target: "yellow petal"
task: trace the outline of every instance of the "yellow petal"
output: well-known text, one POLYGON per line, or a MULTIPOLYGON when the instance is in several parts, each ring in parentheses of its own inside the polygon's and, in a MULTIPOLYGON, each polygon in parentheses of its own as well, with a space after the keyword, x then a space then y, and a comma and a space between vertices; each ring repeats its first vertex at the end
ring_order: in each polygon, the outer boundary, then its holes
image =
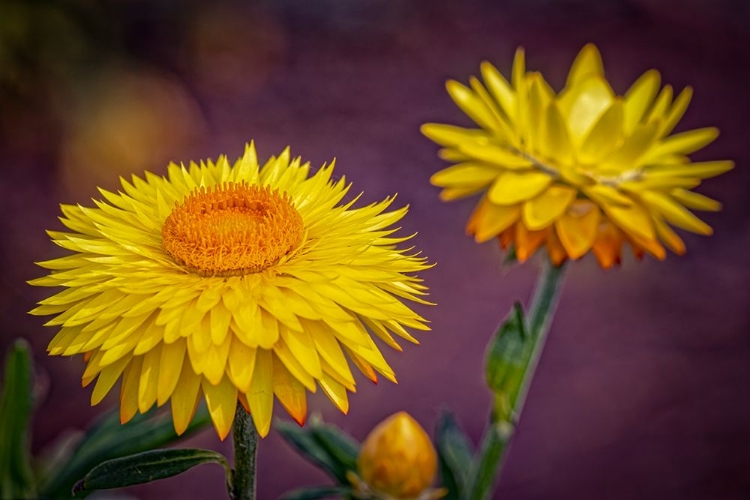
POLYGON ((459 146, 460 151, 477 160, 509 169, 524 169, 533 166, 532 162, 524 158, 505 147, 489 143, 485 144, 479 143, 467 143, 459 146))
POLYGON ((467 230, 474 235, 477 242, 481 243, 493 238, 516 221, 519 218, 521 211, 520 205, 508 206, 495 205, 484 199, 478 206, 471 218, 467 230))
POLYGON ((643 163, 650 163, 657 162, 660 157, 675 154, 687 155, 704 147, 714 141, 719 135, 718 129, 712 127, 707 128, 698 129, 670 136, 653 146, 644 156, 643 163))
POLYGON ((330 367, 340 376, 351 384, 355 384, 352 374, 345 356, 338 341, 328 327, 323 322, 314 322, 310 321, 305 323, 305 329, 311 334, 320 357, 327 362, 330 367))
POLYGON ((714 177, 725 173, 734 168, 735 165, 733 161, 712 161, 708 162, 690 163, 682 165, 656 165, 649 167, 647 173, 649 177, 672 177, 679 176, 694 177, 704 179, 714 177))
POLYGON ((567 87, 572 87, 580 83, 591 76, 598 76, 603 77, 604 73, 603 64, 600 53, 594 44, 589 43, 580 51, 571 67, 566 84, 567 87))
POLYGON ((650 148, 657 136, 658 128, 658 123, 638 125, 630 136, 625 139, 621 146, 601 161, 600 169, 603 171, 614 171, 618 173, 630 170, 640 162, 636 163, 640 156, 650 148))
POLYGON ((646 203, 655 210, 661 213, 667 221, 676 226, 699 234, 708 235, 713 233, 712 228, 667 195, 655 192, 644 192, 641 196, 646 203))
POLYGON ((231 336, 227 336, 223 344, 219 345, 211 344, 206 354, 206 360, 203 373, 205 378, 212 384, 217 385, 225 375, 227 368, 227 360, 232 340, 231 336))
POLYGON ((256 356, 256 364, 250 391, 246 392, 246 396, 252 417, 259 434, 264 437, 269 433, 273 409, 273 389, 272 385, 273 367, 274 360, 272 352, 264 349, 258 349, 256 356))
POLYGON ((446 84, 446 88, 450 96, 463 112, 479 125, 484 128, 496 132, 500 131, 500 127, 497 123, 495 117, 482 100, 469 88, 458 82, 450 79, 446 84))
POLYGON ((656 122, 663 123, 666 114, 672 102, 673 92, 671 85, 666 85, 660 92, 653 105, 649 110, 645 119, 646 123, 656 122))
POLYGON ((449 125, 429 123, 421 126, 420 131, 427 137, 433 141, 443 146, 454 146, 479 140, 488 140, 487 132, 477 129, 470 129, 449 125))
POLYGON ((606 80, 598 77, 591 77, 570 89, 566 89, 560 96, 559 100, 561 113, 566 119, 570 140, 579 145, 590 129, 599 118, 611 105, 614 98, 614 93, 606 80))
POLYGON ((469 187, 453 187, 444 189, 439 193, 440 200, 445 202, 452 201, 474 195, 478 193, 484 189, 484 186, 471 186, 469 187))
POLYGON ((516 100, 514 92, 507 80, 502 75, 493 65, 485 61, 480 65, 482 76, 488 89, 495 99, 500 105, 501 110, 506 116, 511 124, 515 123, 517 114, 516 109, 516 100))
POLYGON ((248 392, 250 389, 255 363, 257 349, 249 347, 235 337, 231 340, 231 347, 228 354, 227 367, 227 374, 240 391, 244 393, 248 392))
POLYGON ((139 382, 141 371, 143 357, 134 357, 128 367, 124 370, 122 381, 120 399, 120 419, 121 425, 131 420, 138 410, 138 402, 139 382))
POLYGON ((212 342, 216 345, 221 345, 224 341, 229 332, 229 329, 232 318, 232 314, 223 303, 217 303, 210 311, 210 332, 212 342))
POLYGON ((177 434, 179 435, 183 434, 189 425, 193 417, 197 407, 200 385, 202 377, 194 373, 189 363, 183 363, 181 374, 170 399, 174 427, 177 434))
POLYGON ((215 428, 222 442, 231 430, 234 417, 237 406, 238 396, 237 388, 233 385, 229 379, 224 377, 218 385, 213 385, 204 378, 202 382, 202 387, 206 401, 208 410, 215 428))
POLYGON ((526 202, 523 206, 523 219, 526 226, 531 230, 536 230, 544 228, 548 226, 558 218, 568 207, 576 197, 576 190, 567 186, 559 185, 553 185, 538 196, 526 202))
POLYGON ((273 392, 287 411, 301 427, 306 420, 307 408, 307 404, 305 387, 294 377, 293 377, 282 363, 275 362, 273 365, 273 392))
POLYGON ((653 219, 657 235, 676 255, 683 255, 686 251, 686 247, 683 241, 660 216, 655 216, 653 219))
POLYGON ((618 189, 611 186, 600 184, 584 187, 583 190, 584 194, 596 202, 600 205, 610 205, 629 206, 633 204, 633 200, 627 195, 619 191, 618 189))
POLYGON ((140 413, 145 413, 156 403, 157 397, 159 370, 159 366, 161 354, 161 349, 152 349, 145 354, 142 358, 142 364, 138 388, 138 409, 140 413))
POLYGON ((686 87, 675 100, 664 120, 661 125, 659 133, 660 136, 665 136, 670 134, 684 114, 691 100, 693 91, 691 87, 686 87))
POLYGON ((509 123, 504 112, 499 109, 496 101, 492 99, 490 95, 478 79, 472 76, 469 81, 472 89, 490 111, 494 118, 494 122, 497 126, 496 137, 511 144, 517 145, 517 132, 509 123))
POLYGON ((124 369, 129 364, 131 357, 125 357, 112 364, 102 368, 91 396, 91 405, 93 406, 98 404, 106 396, 122 374, 124 369))
POLYGON ((319 383, 325 394, 343 414, 347 414, 349 407, 348 396, 345 387, 328 375, 324 374, 319 383))
POLYGON ((462 163, 450 167, 438 172, 431 177, 430 181, 433 185, 442 187, 461 186, 486 186, 495 179, 500 172, 497 168, 490 167, 475 163, 462 163))
POLYGON ((721 203, 698 193, 679 188, 671 191, 670 193, 675 200, 692 209, 706 211, 718 211, 722 208, 721 203))
POLYGON ((582 200, 579 200, 572 204, 566 214, 556 221, 555 228, 562 244, 569 256, 573 259, 581 258, 591 247, 596 239, 600 218, 600 212, 598 208, 594 203, 582 200))
POLYGON ((619 143, 620 138, 622 134, 623 120, 623 107, 621 99, 615 99, 612 105, 605 111, 594 125, 584 140, 580 148, 578 157, 581 162, 586 163, 594 163, 598 161, 614 149, 619 143))
POLYGON ((186 340, 180 339, 171 344, 163 344, 161 348, 157 392, 157 403, 160 407, 170 398, 180 378, 186 350, 186 340))
POLYGON ((626 93, 624 97, 624 120, 623 127, 626 133, 629 133, 635 129, 637 124, 641 122, 657 94, 661 80, 659 72, 655 70, 649 70, 640 77, 630 88, 626 93))
POLYGON ((634 203, 629 206, 606 205, 602 206, 609 218, 618 226, 629 233, 637 235, 647 240, 654 240, 654 230, 650 215, 646 209, 639 203, 634 203))
POLYGON ((292 331, 286 328, 281 328, 281 336, 285 343, 289 348, 293 355, 304 369, 314 378, 320 378, 322 371, 318 354, 315 344, 309 332, 305 331, 297 332, 292 331))
POLYGON ((541 154, 547 158, 554 160, 557 166, 569 163, 573 157, 573 151, 568 128, 561 113, 554 101, 547 106, 541 124, 541 135, 538 147, 541 154))
POLYGON ((522 172, 506 171, 497 177, 494 183, 489 189, 487 196, 490 202, 494 204, 508 206, 532 199, 544 191, 553 181, 552 177, 546 173, 534 171, 522 172))

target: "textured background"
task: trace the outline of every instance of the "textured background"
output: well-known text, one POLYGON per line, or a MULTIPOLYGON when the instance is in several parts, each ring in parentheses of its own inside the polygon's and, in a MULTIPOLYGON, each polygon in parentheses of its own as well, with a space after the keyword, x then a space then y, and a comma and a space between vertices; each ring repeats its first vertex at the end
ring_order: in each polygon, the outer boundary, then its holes
MULTIPOLYGON (((254 137, 263 158, 287 146, 316 165, 337 156, 337 172, 350 178, 367 203, 398 191, 400 203, 412 205, 403 232, 420 231, 414 242, 439 266, 424 274, 438 308, 418 309, 432 320, 433 331, 419 337, 423 345, 387 354, 401 383, 373 385, 362 378, 346 418, 316 395, 309 406, 359 438, 387 415, 404 408, 430 429, 441 407, 453 408, 473 441, 479 438, 489 409, 480 360, 491 332, 516 298, 528 298, 539 262, 503 271, 495 244, 476 245, 462 233, 474 200, 442 205, 427 179, 443 165, 417 127, 425 121, 467 123, 443 89, 445 78, 468 79, 486 58, 507 74, 516 45, 526 46, 529 69, 542 71, 558 90, 575 53, 587 42, 598 43, 613 87, 621 93, 644 71, 655 66, 676 89, 693 84, 696 97, 679 129, 717 125, 723 135, 696 159, 736 159, 739 168, 702 186, 699 191, 725 202, 725 211, 704 217, 717 231, 711 239, 687 234, 688 255, 663 262, 625 260, 622 268, 603 273, 589 257, 571 267, 559 310, 496 496, 503 499, 596 498, 621 499, 733 499, 750 497, 750 372, 748 230, 748 145, 750 8, 745 0, 498 0, 482 2, 286 0, 242 3, 182 1, 30 2, 5 0, 0 6, 0 316, 0 348, 4 351, 15 336, 29 338, 48 391, 34 422, 34 449, 41 449, 67 428, 84 425, 102 409, 88 407, 89 390, 80 390, 81 360, 45 357, 45 345, 54 332, 42 328, 40 319, 24 315, 45 293, 24 283, 42 272, 31 263, 58 255, 43 230, 57 227, 58 202, 86 204, 98 185, 115 188, 118 175, 149 170, 163 174, 167 162, 241 154, 245 142, 254 137)), ((325 482, 325 478, 272 434, 260 451, 260 499, 270 499, 295 486, 325 482)), ((178 478, 128 490, 139 498, 218 498, 223 487, 220 468, 197 468, 178 478)), ((188 443, 231 452, 208 430, 188 443)))

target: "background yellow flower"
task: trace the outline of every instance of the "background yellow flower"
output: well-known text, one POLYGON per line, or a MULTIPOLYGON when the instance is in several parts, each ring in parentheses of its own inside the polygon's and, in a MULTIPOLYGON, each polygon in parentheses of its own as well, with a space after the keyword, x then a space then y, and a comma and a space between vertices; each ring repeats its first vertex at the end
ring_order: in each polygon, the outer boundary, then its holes
POLYGON ((695 233, 711 235, 712 229, 687 209, 719 211, 719 202, 692 191, 704 179, 724 173, 733 167, 731 160, 692 163, 688 155, 712 142, 719 133, 714 127, 671 134, 687 108, 693 92, 688 86, 674 99, 671 85, 660 89, 660 74, 652 69, 639 78, 623 96, 616 95, 605 78, 601 57, 595 45, 584 46, 573 64, 562 92, 555 93, 539 72, 526 72, 523 48, 516 51, 510 83, 487 61, 481 65, 483 81, 471 76, 469 88, 451 79, 446 88, 457 105, 482 128, 470 129, 440 124, 425 124, 421 132, 441 146, 440 157, 457 164, 434 174, 430 181, 443 189, 441 199, 448 201, 483 192, 482 198, 468 223, 467 230, 479 243, 498 237, 504 249, 513 244, 519 261, 524 261, 544 244, 556 265, 568 258, 578 259, 591 250, 605 269, 620 262, 623 243, 629 243, 639 257, 645 251, 661 260, 667 256, 663 244, 677 254, 685 253, 685 244, 669 225, 695 233))
POLYGON ((402 303, 400 298, 421 303, 426 289, 414 274, 430 266, 423 259, 396 246, 411 237, 394 237, 392 225, 404 216, 407 208, 387 211, 394 198, 360 208, 352 208, 357 198, 342 203, 350 186, 343 177, 333 181, 333 164, 311 174, 309 164, 291 158, 288 148, 260 168, 252 144, 233 166, 224 157, 187 168, 170 164, 167 178, 151 174, 122 181, 123 192, 100 191, 107 201, 95 201, 97 208, 63 205, 63 222, 72 232, 49 231, 53 241, 73 254, 38 264, 52 272, 30 283, 66 289, 40 302, 31 314, 57 316, 46 324, 61 328, 48 347, 50 355, 85 355, 84 386, 96 380, 91 402, 96 405, 121 378, 121 421, 126 422, 136 414, 170 401, 175 429, 181 434, 187 427, 202 395, 205 399, 214 424, 222 440, 231 428, 238 399, 252 415, 261 436, 269 432, 274 395, 300 424, 306 416, 306 391, 315 392, 319 385, 340 411, 348 412, 347 391, 355 391, 355 382, 346 356, 371 380, 377 381, 376 372, 395 382, 395 376, 370 335, 400 350, 392 334, 417 343, 404 327, 427 331, 425 320, 402 303))

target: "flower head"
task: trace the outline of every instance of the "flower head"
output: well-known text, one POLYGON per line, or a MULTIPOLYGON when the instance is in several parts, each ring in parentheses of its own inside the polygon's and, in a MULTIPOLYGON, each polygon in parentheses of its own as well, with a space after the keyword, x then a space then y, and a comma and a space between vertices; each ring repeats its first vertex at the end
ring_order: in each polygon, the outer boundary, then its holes
POLYGON ((444 147, 441 157, 456 164, 433 175, 431 183, 443 188, 441 199, 452 200, 482 192, 483 196, 466 228, 479 243, 498 237, 504 249, 513 243, 518 259, 524 261, 544 243, 554 263, 580 258, 591 249, 605 269, 620 261, 622 244, 629 243, 639 257, 645 251, 660 259, 665 259, 664 245, 679 255, 685 252, 685 244, 669 225, 700 234, 711 235, 711 228, 687 209, 719 211, 720 203, 692 191, 704 179, 724 173, 733 167, 732 161, 691 162, 688 155, 712 142, 719 133, 714 127, 671 134, 689 104, 693 90, 686 88, 674 99, 671 85, 660 89, 660 73, 650 69, 622 97, 615 94, 605 78, 600 54, 594 45, 585 45, 573 64, 564 89, 556 94, 538 72, 526 72, 523 49, 517 49, 510 83, 487 61, 480 66, 484 84, 472 76, 470 88, 451 80, 446 86, 455 103, 482 128, 470 129, 440 124, 427 124, 422 127, 423 134, 444 147))
POLYGON ((356 389, 347 356, 370 380, 377 381, 376 372, 395 382, 395 376, 370 335, 400 350, 392 334, 417 343, 404 327, 426 330, 425 321, 399 299, 423 303, 426 289, 414 274, 429 267, 424 259, 396 247, 410 237, 394 237, 392 225, 405 216, 406 208, 387 212, 394 198, 360 208, 351 208, 357 199, 341 203, 350 188, 344 178, 332 180, 333 163, 311 174, 309 164, 291 158, 288 149, 259 167, 252 144, 232 166, 225 157, 184 168, 171 163, 166 178, 151 174, 122 181, 123 192, 100 191, 107 201, 94 201, 96 208, 62 205, 62 221, 71 232, 48 232, 55 243, 73 254, 38 264, 51 273, 30 283, 66 289, 42 301, 32 314, 57 316, 46 324, 61 327, 47 349, 51 355, 83 355, 87 365, 82 379, 85 386, 96 380, 91 403, 98 404, 120 378, 121 421, 170 401, 175 430, 183 433, 203 396, 216 429, 222 440, 230 431, 238 399, 251 414, 261 435, 268 433, 275 396, 298 423, 306 417, 306 391, 315 392, 318 386, 342 412, 348 412, 348 392, 356 389))
POLYGON ((396 499, 437 498, 440 494, 434 496, 435 491, 428 489, 435 477, 437 469, 437 455, 428 435, 420 425, 408 413, 400 412, 391 416, 379 424, 372 430, 363 443, 358 459, 358 471, 360 479, 365 483, 361 487, 367 488, 369 492, 379 497, 396 499))

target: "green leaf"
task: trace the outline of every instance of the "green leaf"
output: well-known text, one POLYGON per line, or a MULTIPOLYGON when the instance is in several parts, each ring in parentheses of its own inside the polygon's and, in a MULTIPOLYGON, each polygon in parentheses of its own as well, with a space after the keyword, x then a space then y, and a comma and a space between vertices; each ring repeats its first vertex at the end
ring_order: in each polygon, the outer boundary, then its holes
POLYGON ((346 469, 356 471, 360 445, 356 440, 335 426, 331 425, 317 423, 310 426, 310 431, 316 441, 324 447, 326 451, 346 469))
POLYGON ((448 491, 444 500, 458 500, 464 497, 470 477, 470 473, 473 462, 473 452, 468 439, 458 425, 453 414, 446 412, 441 413, 437 423, 435 440, 438 452, 440 469, 441 483, 448 491))
POLYGON ((45 497, 68 496, 74 483, 95 466, 105 461, 154 449, 174 442, 189 435, 210 424, 210 417, 204 405, 200 405, 191 423, 183 435, 178 436, 174 430, 170 413, 154 410, 143 415, 137 415, 128 423, 120 424, 119 411, 115 409, 109 412, 100 419, 89 429, 72 454, 72 458, 45 480, 40 490, 45 497))
POLYGON ((488 387, 495 393, 495 405, 494 410, 498 419, 512 422, 515 403, 522 386, 524 374, 528 366, 535 343, 526 330, 523 312, 520 303, 516 303, 508 318, 504 321, 491 341, 487 351, 486 366, 486 379, 488 387))
POLYGON ((343 486, 341 487, 323 487, 303 488, 284 494, 281 498, 281 500, 312 500, 335 497, 336 498, 345 497, 352 494, 353 490, 348 487, 343 486))
POLYGON ((310 461, 328 473, 340 483, 347 483, 346 474, 350 467, 328 451, 328 449, 322 444, 320 440, 314 437, 313 431, 299 428, 296 424, 281 421, 277 421, 275 427, 283 438, 310 461))
POLYGON ((3 381, 3 389, 0 398, 0 498, 36 498, 35 483, 30 464, 29 425, 32 407, 32 364, 29 346, 25 340, 17 339, 7 355, 3 381))
POLYGON ((93 468, 88 474, 73 487, 73 494, 82 491, 117 488, 125 487, 150 482, 174 476, 184 472, 195 466, 207 463, 216 463, 224 467, 227 475, 231 477, 231 471, 224 456, 214 451, 198 449, 159 449, 110 460, 102 463, 93 468))
POLYGON ((515 245, 511 244, 506 251, 505 256, 502 263, 503 267, 509 267, 514 265, 518 263, 516 249, 515 245))

